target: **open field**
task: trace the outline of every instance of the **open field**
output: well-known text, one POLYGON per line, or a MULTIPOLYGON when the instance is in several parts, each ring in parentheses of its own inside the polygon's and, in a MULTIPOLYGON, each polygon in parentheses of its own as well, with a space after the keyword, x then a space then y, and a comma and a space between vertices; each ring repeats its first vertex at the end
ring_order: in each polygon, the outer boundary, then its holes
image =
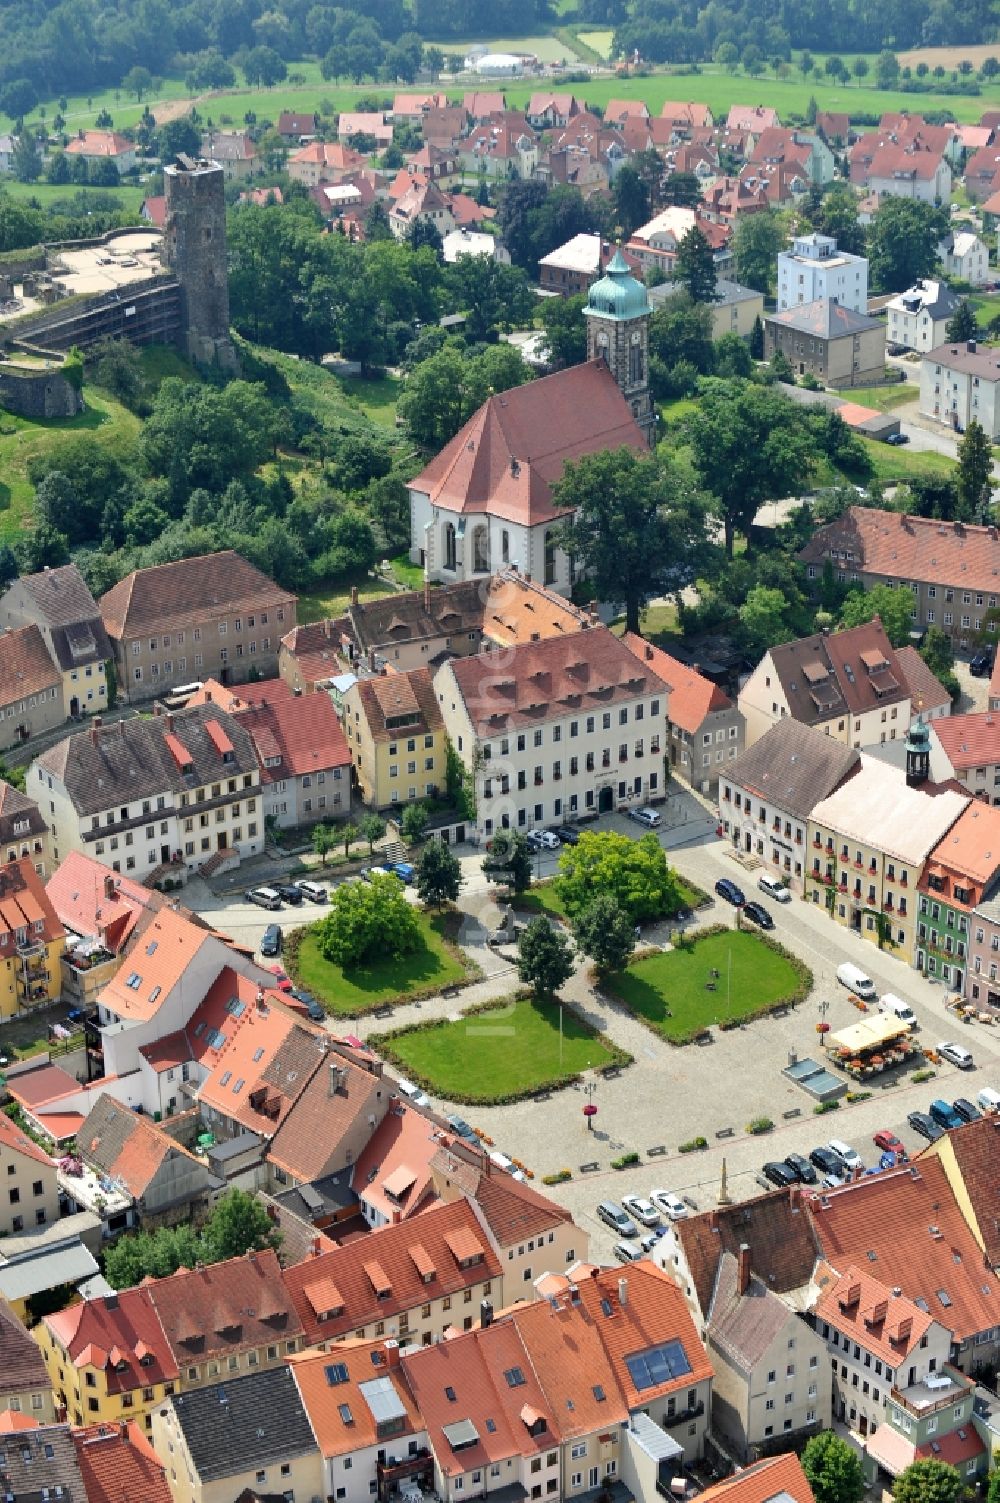
POLYGON ((622 1060, 620 1052, 604 1041, 572 1008, 521 997, 493 1010, 469 1013, 455 1021, 440 1021, 429 1027, 409 1029, 386 1038, 370 1040, 376 1049, 396 1063, 407 1077, 451 1101, 473 1103, 516 1099, 548 1086, 559 1085, 586 1069, 599 1069, 622 1060))
POLYGON ((131 185, 108 188, 90 188, 73 185, 55 185, 44 182, 23 183, 6 176, 0 182, 0 188, 12 199, 20 201, 36 200, 39 207, 47 209, 57 202, 71 202, 80 195, 90 201, 111 199, 122 208, 137 214, 146 195, 145 188, 131 185))
POLYGON ((352 589, 356 587, 360 600, 379 598, 390 592, 385 581, 376 578, 368 573, 355 578, 343 577, 323 581, 299 595, 298 622, 304 624, 339 616, 351 601, 352 589))
POLYGON ((403 383, 397 378, 387 375, 376 379, 365 379, 350 377, 337 378, 342 389, 373 422, 395 431, 396 405, 403 383))
POLYGON ((932 69, 939 65, 950 71, 957 68, 962 61, 971 61, 977 70, 988 57, 1000 58, 1000 43, 995 42, 984 44, 971 44, 951 47, 947 46, 929 47, 903 52, 897 54, 901 66, 915 67, 922 62, 932 69))
POLYGON ((919 399, 919 388, 916 383, 901 382, 893 384, 867 387, 845 388, 838 390, 844 401, 885 412, 891 411, 908 403, 915 402, 919 399))
MULTIPOLYGON (((486 47, 490 52, 534 55, 542 62, 557 63, 567 60, 571 63, 575 60, 567 54, 567 46, 560 38, 552 35, 538 34, 511 38, 474 38, 470 40, 443 42, 439 44, 445 53, 466 55, 473 46, 486 47)), ((505 80, 480 79, 478 87, 489 88, 502 87, 505 80)))
POLYGON ((694 938, 693 944, 667 952, 656 952, 633 962, 626 970, 608 978, 604 987, 640 1016, 658 1033, 672 1042, 685 1042, 715 1023, 753 1015, 794 995, 801 979, 791 960, 750 931, 728 929, 694 938))
POLYGON ((354 1016, 415 994, 426 994, 465 980, 468 972, 461 954, 444 936, 447 915, 432 917, 420 911, 417 915, 423 941, 422 948, 410 955, 381 958, 346 970, 326 960, 320 952, 314 927, 305 931, 293 956, 288 954, 290 973, 334 1015, 354 1016))
POLYGON ((581 31, 578 36, 584 44, 600 56, 606 59, 610 57, 613 34, 612 30, 594 30, 592 31, 581 31))
POLYGON ((911 450, 904 447, 894 447, 872 439, 862 437, 862 441, 872 461, 877 478, 884 483, 909 479, 913 477, 937 477, 953 475, 957 462, 949 456, 932 450, 911 450))

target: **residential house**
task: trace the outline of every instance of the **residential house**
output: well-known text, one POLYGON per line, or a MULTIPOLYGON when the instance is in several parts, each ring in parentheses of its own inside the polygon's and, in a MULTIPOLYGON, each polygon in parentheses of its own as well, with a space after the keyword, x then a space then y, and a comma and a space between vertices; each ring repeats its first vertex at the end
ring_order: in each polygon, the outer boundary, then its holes
POLYGON ((500 828, 524 829, 592 811, 603 812, 660 798, 664 791, 663 758, 667 687, 648 662, 639 659, 605 627, 595 627, 586 633, 513 647, 498 667, 489 655, 455 660, 440 667, 433 681, 448 737, 464 766, 475 780, 479 838, 488 839, 500 828))
MULTIPOLYGON (((982 204, 982 216, 984 233, 994 233, 1000 216, 1000 192, 994 184, 982 204)), ((1000 168, 998 168, 998 181, 1000 181, 1000 168)))
POLYGON ((97 604, 75 565, 71 564, 16 579, 0 599, 0 624, 10 630, 34 625, 40 629, 50 654, 62 674, 64 715, 76 718, 82 713, 99 713, 107 707, 106 664, 113 654, 97 604))
POLYGON ((368 1343, 345 1344, 333 1352, 305 1352, 288 1365, 322 1456, 323 1474, 322 1495, 346 1503, 368 1503, 372 1497, 385 1498, 393 1486, 432 1486, 434 1463, 429 1450, 425 1425, 401 1370, 398 1343, 391 1339, 368 1343))
POLYGON ((997 1117, 991 1114, 945 1135, 927 1148, 927 1154, 936 1158, 942 1166, 968 1228, 982 1252, 984 1264, 995 1271, 1000 1267, 1000 1196, 992 1165, 998 1133, 997 1117))
POLYGON ((860 765, 860 753, 806 725, 787 717, 774 723, 719 779, 719 804, 722 827, 737 849, 757 856, 772 875, 779 877, 795 894, 803 895, 808 857, 807 826, 814 807, 854 774, 860 765))
MULTIPOLYGON (((274 1186, 309 1185, 356 1165, 394 1105, 391 1082, 383 1077, 381 1061, 371 1055, 351 1055, 348 1050, 327 1049, 327 1035, 311 1036, 311 1053, 306 1046, 306 1036, 297 1032, 294 1042, 298 1059, 293 1062, 291 1041, 283 1050, 286 1062, 302 1064, 302 1086, 293 1095, 286 1080, 285 1089, 292 1099, 268 1137, 267 1163, 274 1186)), ((270 1091, 281 1083, 280 1060, 276 1059, 277 1069, 261 1074, 270 1091)), ((361 1191, 355 1174, 355 1189, 361 1191)))
POLYGON ((553 292, 566 297, 586 292, 595 280, 599 277, 611 258, 614 248, 597 234, 580 233, 539 260, 539 280, 542 291, 553 292))
POLYGON ((133 571, 101 598, 100 609, 113 646, 121 695, 132 702, 142 701, 193 680, 214 677, 225 685, 277 674, 279 639, 296 624, 296 599, 235 553, 227 551, 133 571))
POLYGON ((53 850, 57 860, 73 849, 109 859, 112 869, 155 881, 163 874, 179 877, 202 868, 215 856, 215 866, 262 852, 264 839, 260 770, 250 732, 235 718, 212 704, 178 712, 124 720, 103 728, 98 716, 89 730, 66 738, 33 761, 28 784, 50 806, 53 850))
POLYGON ((149 1434, 151 1410, 176 1389, 180 1373, 155 1308, 149 1284, 78 1303, 42 1318, 34 1330, 59 1406, 65 1409, 69 1421, 76 1425, 136 1421, 149 1434))
POLYGON ((1000 591, 994 570, 1000 569, 1000 534, 996 529, 853 506, 836 521, 818 529, 798 555, 810 580, 818 580, 828 559, 837 582, 869 588, 874 583, 907 586, 913 592, 912 631, 921 633, 930 625, 940 625, 956 647, 968 648, 973 632, 981 630, 986 611, 997 607, 1000 591))
POLYGON ((202 137, 201 158, 215 162, 223 168, 224 177, 227 182, 248 180, 253 176, 257 166, 258 156, 255 144, 248 132, 209 131, 202 137))
POLYGON ((764 200, 767 206, 776 209, 800 206, 805 203, 812 186, 809 170, 805 161, 790 160, 776 163, 748 163, 740 170, 739 183, 753 195, 764 200))
POLYGON ((967 283, 974 288, 982 287, 992 279, 993 273, 990 267, 988 247, 978 234, 970 230, 949 231, 939 244, 938 253, 945 275, 967 283))
POLYGON ((392 1325, 402 1345, 430 1345, 451 1328, 469 1330, 478 1318, 482 1299, 501 1304, 503 1270, 470 1204, 463 1200, 431 1207, 417 1218, 386 1226, 284 1270, 283 1277, 311 1346, 349 1338, 368 1339, 384 1337, 392 1325))
POLYGON ((822 186, 832 181, 835 174, 835 156, 823 136, 815 131, 778 127, 772 127, 761 132, 753 142, 748 158, 748 162, 766 170, 775 166, 788 166, 803 170, 806 180, 816 186, 822 186))
POLYGON ((845 387, 870 385, 881 378, 885 367, 885 324, 880 320, 853 311, 833 299, 822 299, 764 316, 765 358, 770 360, 780 350, 797 374, 810 374, 827 385, 845 387))
POLYGON ((726 119, 726 130, 730 132, 741 132, 757 138, 767 129, 778 128, 780 124, 777 112, 773 107, 732 105, 726 119))
POLYGON ((520 114, 503 112, 474 127, 471 133, 460 140, 456 149, 461 170, 488 179, 528 179, 532 177, 539 162, 539 138, 520 114))
POLYGON ((169 1458, 168 1477, 173 1503, 231 1503, 247 1489, 266 1489, 270 1497, 314 1498, 323 1494, 321 1453, 289 1366, 251 1374, 191 1392, 179 1393, 157 1407, 153 1421, 153 1445, 157 1455, 169 1458))
POLYGON ((299 112, 282 111, 279 115, 276 129, 279 135, 287 142, 295 141, 310 136, 318 129, 319 117, 315 114, 299 112))
POLYGON ((357 679, 344 694, 344 728, 362 798, 374 810, 420 798, 434 797, 446 783, 448 750, 445 721, 436 698, 429 666, 357 679))
POLYGON ((720 1257, 708 1316, 705 1343, 714 1372, 712 1391, 712 1429, 729 1456, 739 1463, 751 1462, 780 1444, 797 1449, 812 1435, 831 1427, 831 1402, 827 1353, 823 1339, 751 1270, 750 1246, 742 1247, 737 1255, 724 1251, 720 1257))
POLYGON ((430 145, 453 152, 469 125, 469 116, 464 105, 433 107, 425 112, 422 124, 422 134, 425 145, 430 145))
POLYGON ((950 1357, 952 1337, 945 1313, 943 1322, 934 1319, 929 1310, 882 1281, 868 1269, 849 1262, 839 1274, 822 1263, 815 1278, 820 1292, 812 1313, 817 1336, 827 1345, 822 1364, 833 1369, 833 1417, 863 1437, 873 1434, 886 1419, 894 1390, 925 1382, 929 1376, 942 1372, 950 1357))
POLYGON ((967 994, 989 965, 980 943, 974 946, 972 936, 979 923, 976 910, 993 902, 1000 893, 1000 810, 973 799, 936 848, 929 854, 919 888, 916 966, 930 976, 940 978, 949 989, 967 994))
POLYGON ((897 196, 917 199, 930 203, 948 203, 951 197, 952 171, 948 153, 954 149, 954 137, 949 128, 928 127, 921 121, 908 131, 882 129, 862 135, 850 150, 850 182, 878 197, 897 196))
POLYGON ((447 95, 442 92, 412 92, 395 94, 391 115, 393 121, 402 121, 419 127, 427 111, 432 108, 447 107, 447 95))
POLYGON ((68 1424, 51 1424, 37 1425, 22 1417, 15 1422, 11 1416, 2 1436, 3 1446, 2 1480, 5 1494, 19 1503, 41 1503, 45 1500, 63 1499, 67 1503, 74 1503, 87 1497, 75 1452, 73 1439, 68 1424))
POLYGON ((670 774, 707 793, 717 785, 724 767, 734 762, 745 747, 745 729, 742 713, 721 689, 700 673, 639 636, 627 632, 622 640, 632 654, 657 675, 668 688, 667 706, 670 774))
POLYGON ((281 679, 241 685, 238 695, 211 680, 187 701, 187 708, 201 703, 222 705, 249 732, 259 765, 265 821, 281 828, 294 828, 351 814, 351 758, 335 707, 327 694, 297 696, 281 679))
POLYGON ((0 1021, 46 1006, 59 999, 61 979, 60 961, 65 945, 65 932, 49 901, 41 877, 36 870, 33 856, 26 856, 0 866, 0 1021))
POLYGON ((896 650, 896 657, 910 692, 912 715, 920 717, 925 723, 951 715, 952 702, 950 693, 929 668, 917 649, 910 644, 896 650))
MULTIPOLYGON (((4 1299, 0 1296, 0 1414, 22 1415, 40 1424, 49 1424, 56 1420, 51 1383, 39 1349, 23 1323, 4 1299)), ((0 1141, 0 1159, 6 1156, 3 1141, 0 1141)))
POLYGON ((0 1112, 0 1163, 3 1174, 3 1193, 0 1199, 0 1236, 9 1237, 37 1227, 59 1222, 60 1212, 56 1168, 53 1160, 6 1115, 0 1112))
POLYGON ((125 136, 110 130, 81 130, 65 147, 67 155, 81 157, 89 163, 110 161, 121 176, 133 170, 137 164, 136 145, 125 136))
POLYGON ((842 149, 852 143, 853 134, 849 112, 818 111, 816 116, 815 125, 818 132, 824 136, 828 143, 842 149))
POLYGON ((383 113, 379 111, 341 111, 338 120, 338 137, 339 141, 351 144, 356 136, 373 138, 376 150, 383 150, 393 143, 393 126, 385 120, 383 113))
POLYGON ((506 99, 503 91, 474 91, 465 93, 461 107, 467 119, 477 126, 487 122, 494 116, 506 112, 506 99))
POLYGON ((390 230, 397 240, 405 240, 413 233, 415 225, 420 224, 434 228, 443 239, 455 229, 455 223, 447 199, 435 183, 428 181, 414 181, 404 194, 393 202, 389 211, 390 230))
MULTIPOLYGON (((464 256, 485 257, 509 266, 510 262, 509 253, 496 235, 486 232, 477 232, 465 227, 457 227, 444 236, 441 254, 445 265, 453 265, 464 256)), ((453 200, 449 200, 449 207, 453 206, 453 200)))
POLYGON ((431 1119, 400 1100, 392 1105, 375 1128, 352 1166, 351 1179, 362 1215, 371 1227, 378 1228, 416 1215, 437 1199, 432 1166, 441 1144, 442 1132, 431 1119))
POLYGON ((939 280, 925 279, 916 281, 912 287, 890 299, 886 305, 888 343, 925 353, 944 343, 948 323, 958 307, 959 300, 946 283, 939 280))
POLYGON ((0 138, 0 173, 9 173, 13 171, 13 159, 17 144, 16 138, 8 134, 2 134, 0 138))
POLYGON ((746 215, 765 211, 771 206, 766 189, 761 185, 758 173, 751 173, 749 178, 726 176, 716 176, 710 185, 703 187, 703 199, 700 208, 701 221, 716 224, 728 230, 733 230, 739 218, 746 215))
POLYGON ((63 1217, 45 1226, 3 1238, 0 1253, 0 1294, 24 1323, 33 1318, 29 1312, 37 1297, 42 1296, 46 1302, 66 1300, 93 1287, 91 1281, 100 1275, 99 1267, 84 1239, 96 1245, 99 1240, 99 1230, 95 1218, 85 1215, 63 1217))
POLYGON ((0 856, 9 863, 21 858, 30 858, 37 874, 45 880, 51 861, 51 849, 48 826, 43 817, 37 802, 0 778, 0 856))
POLYGON ((817 904, 824 903, 835 921, 913 964, 917 949, 917 885, 928 857, 945 837, 969 802, 961 793, 924 783, 918 784, 898 768, 863 754, 860 768, 849 782, 815 805, 809 821, 809 841, 812 863, 806 874, 806 898, 817 904))
POLYGON ((932 722, 929 727, 931 766, 932 773, 937 779, 955 778, 978 800, 1000 806, 1000 717, 990 710, 950 717, 932 722))
MULTIPOLYGON (((686 234, 697 225, 713 245, 713 250, 719 248, 713 242, 713 233, 721 227, 700 218, 694 209, 673 205, 662 210, 649 221, 635 230, 624 249, 643 270, 656 266, 665 272, 669 278, 672 274, 679 244, 686 234)), ((720 259, 716 256, 717 269, 722 270, 720 259)), ((728 231, 723 239, 728 239, 728 231)))
POLYGON ((942 344, 925 353, 920 370, 920 412, 941 422, 958 432, 964 431, 972 420, 978 421, 992 441, 1000 437, 1000 361, 994 348, 979 345, 974 338, 962 344, 942 344))
POLYGON ((988 698, 988 707, 991 711, 1000 709, 1000 654, 998 654, 994 662, 990 678, 988 698))
POLYGON ((97 1099, 77 1134, 78 1157, 60 1171, 60 1188, 74 1209, 92 1211, 105 1221, 105 1236, 141 1225, 146 1229, 191 1222, 207 1213, 213 1193, 208 1166, 149 1118, 123 1106, 110 1092, 97 1099), (109 1180, 131 1203, 129 1210, 118 1213, 116 1225, 106 1218, 103 1187, 109 1180))
POLYGON ((923 1380, 893 1389, 885 1421, 867 1442, 865 1458, 865 1477, 870 1486, 886 1488, 916 1461, 938 1461, 954 1467, 968 1487, 973 1487, 989 1471, 990 1455, 975 1423, 976 1383, 949 1366, 923 1380))
POLYGON ((141 1499, 143 1503, 172 1503, 172 1496, 166 1478, 166 1463, 158 1458, 141 1427, 134 1420, 118 1425, 97 1425, 74 1430, 72 1436, 80 1472, 84 1483, 86 1503, 120 1503, 123 1498, 141 1499))
POLYGON ((566 127, 572 117, 581 112, 581 105, 572 93, 539 92, 531 95, 525 111, 527 121, 536 130, 547 130, 566 127))
POLYGON ((823 632, 769 649, 739 693, 739 708, 745 718, 747 743, 751 745, 769 728, 787 716, 819 730, 848 746, 859 747, 906 738, 911 716, 910 691, 901 666, 878 617, 860 626, 831 633, 823 632))
POLYGON ((702 103, 686 101, 681 102, 667 101, 661 107, 660 118, 668 121, 688 134, 698 130, 710 130, 714 125, 714 119, 710 108, 702 103))
POLYGON ((369 158, 343 142, 311 141, 301 147, 288 158, 287 167, 288 174, 293 180, 312 188, 324 183, 338 184, 347 176, 366 167, 369 158))
POLYGON ((971 152, 965 164, 964 183, 966 194, 972 203, 983 203, 984 219, 984 228, 989 231, 989 220, 985 216, 993 217, 988 202, 1000 188, 1000 148, 994 143, 971 152))
POLYGON ((0 753, 57 729, 64 723, 65 714, 62 673, 50 655, 39 626, 29 625, 0 635, 0 753))
MULTIPOLYGON (((762 294, 723 278, 716 281, 716 301, 706 306, 711 315, 711 338, 717 340, 729 333, 734 333, 749 341, 756 319, 763 319, 764 301, 762 294)), ((668 281, 650 289, 649 300, 654 309, 661 307, 682 290, 682 283, 668 281)))
POLYGON ((867 314, 868 294, 868 258, 837 250, 836 238, 813 232, 795 237, 791 250, 779 252, 777 259, 777 308, 779 312, 823 299, 834 301, 859 314, 867 314))

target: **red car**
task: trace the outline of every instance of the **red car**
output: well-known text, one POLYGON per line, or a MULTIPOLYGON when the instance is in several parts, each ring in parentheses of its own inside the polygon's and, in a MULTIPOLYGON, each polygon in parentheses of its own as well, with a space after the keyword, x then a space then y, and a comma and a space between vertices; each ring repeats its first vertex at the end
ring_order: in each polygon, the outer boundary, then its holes
POLYGON ((274 964, 267 968, 276 978, 277 989, 283 993, 288 993, 292 991, 293 987, 293 983, 280 965, 274 964))
POLYGON ((889 1130, 885 1129, 874 1133, 873 1140, 875 1145, 884 1152, 890 1152, 896 1155, 897 1160, 901 1161, 906 1158, 906 1151, 902 1143, 896 1135, 889 1130))

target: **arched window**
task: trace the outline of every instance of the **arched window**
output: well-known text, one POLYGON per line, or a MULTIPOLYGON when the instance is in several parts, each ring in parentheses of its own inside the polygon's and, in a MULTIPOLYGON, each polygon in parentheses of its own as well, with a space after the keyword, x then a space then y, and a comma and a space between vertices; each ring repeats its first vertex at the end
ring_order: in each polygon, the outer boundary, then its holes
POLYGON ((551 585, 555 583, 556 571, 555 559, 556 555, 556 550, 554 538, 554 534, 551 530, 545 533, 544 548, 544 585, 551 585))
POLYGON ((445 529, 445 560, 444 567, 448 570, 454 571, 456 567, 456 534, 454 525, 449 523, 445 529))
POLYGON ((488 531, 486 525, 478 525, 473 532, 473 573, 483 573, 489 571, 488 531))
POLYGON ((629 382, 634 385, 642 382, 644 378, 644 367, 643 350, 641 344, 637 342, 631 344, 629 350, 629 382))

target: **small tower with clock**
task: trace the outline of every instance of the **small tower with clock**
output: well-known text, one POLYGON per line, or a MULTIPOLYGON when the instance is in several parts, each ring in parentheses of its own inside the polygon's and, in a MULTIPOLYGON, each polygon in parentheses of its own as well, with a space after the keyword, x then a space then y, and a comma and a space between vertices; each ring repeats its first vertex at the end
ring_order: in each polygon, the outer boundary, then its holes
POLYGON ((649 331, 651 311, 645 286, 634 277, 621 252, 617 249, 603 276, 591 286, 584 314, 587 321, 587 351, 589 361, 599 357, 607 363, 650 447, 654 444, 656 420, 649 387, 649 331))

